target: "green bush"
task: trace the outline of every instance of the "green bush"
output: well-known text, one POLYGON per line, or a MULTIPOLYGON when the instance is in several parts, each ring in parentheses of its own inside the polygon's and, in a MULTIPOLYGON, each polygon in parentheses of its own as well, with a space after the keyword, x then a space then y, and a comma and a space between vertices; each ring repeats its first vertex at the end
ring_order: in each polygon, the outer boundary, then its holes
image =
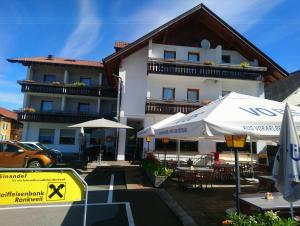
POLYGON ((223 225, 242 226, 296 226, 297 222, 290 218, 284 219, 286 218, 280 218, 277 214, 277 213, 272 211, 268 211, 266 212, 260 213, 252 216, 242 215, 235 213, 229 215, 228 220, 222 221, 223 225))
POLYGON ((76 81, 78 82, 74 82, 73 85, 76 87, 85 87, 85 83, 80 82, 76 81))
POLYGON ((142 161, 142 167, 149 173, 155 176, 167 176, 167 177, 172 175, 173 171, 173 170, 169 168, 162 165, 161 164, 159 160, 155 158, 152 157, 148 157, 142 161))

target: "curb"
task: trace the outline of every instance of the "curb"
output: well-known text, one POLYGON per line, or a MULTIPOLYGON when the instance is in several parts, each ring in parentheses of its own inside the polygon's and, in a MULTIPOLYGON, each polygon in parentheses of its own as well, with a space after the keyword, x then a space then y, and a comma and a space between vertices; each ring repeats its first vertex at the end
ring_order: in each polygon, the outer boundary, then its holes
POLYGON ((178 218, 184 226, 198 226, 195 222, 192 217, 188 215, 186 211, 180 206, 166 190, 162 188, 158 189, 155 189, 161 200, 165 202, 165 203, 178 218))

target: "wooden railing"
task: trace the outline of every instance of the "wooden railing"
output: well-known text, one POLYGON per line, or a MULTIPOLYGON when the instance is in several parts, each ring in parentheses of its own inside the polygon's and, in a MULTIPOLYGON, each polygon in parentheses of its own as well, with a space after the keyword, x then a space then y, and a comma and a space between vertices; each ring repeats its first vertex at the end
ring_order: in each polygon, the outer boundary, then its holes
POLYGON ((18 121, 24 121, 41 122, 45 122, 66 123, 77 123, 95 119, 103 118, 112 119, 116 115, 113 113, 105 114, 101 114, 85 113, 87 114, 79 113, 59 112, 30 112, 18 111, 18 121))
POLYGON ((92 96, 103 97, 109 97, 116 98, 117 96, 117 90, 111 88, 101 87, 77 87, 70 84, 53 84, 34 82, 22 81, 18 81, 18 82, 21 86, 21 91, 24 92, 45 93, 59 94, 76 95, 92 96))
POLYGON ((198 103, 179 102, 173 101, 175 102, 170 102, 166 101, 166 102, 154 100, 148 99, 150 100, 146 100, 145 113, 156 114, 168 114, 170 115, 175 114, 179 112, 186 114, 187 114, 201 107, 202 107, 202 105, 198 103))
POLYGON ((251 66, 243 68, 238 65, 224 65, 226 64, 218 65, 206 65, 199 63, 183 61, 167 61, 162 59, 148 58, 147 69, 148 74, 150 73, 157 74, 161 74, 180 75, 201 77, 216 78, 240 79, 245 80, 256 80, 260 81, 263 80, 263 76, 267 69, 264 67, 255 67, 251 66))

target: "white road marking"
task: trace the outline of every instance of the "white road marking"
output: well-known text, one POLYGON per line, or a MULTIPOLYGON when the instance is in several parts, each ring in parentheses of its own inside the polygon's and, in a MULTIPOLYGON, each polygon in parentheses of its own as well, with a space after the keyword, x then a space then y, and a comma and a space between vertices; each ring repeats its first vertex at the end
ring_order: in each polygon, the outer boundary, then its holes
MULTIPOLYGON (((0 211, 3 210, 23 209, 38 208, 49 208, 66 207, 71 207, 69 206, 76 207, 80 207, 85 205, 84 203, 76 204, 68 203, 70 204, 66 204, 50 205, 39 205, 27 206, 23 206, 5 207, 0 207, 0 211)), ((115 205, 124 204, 127 202, 116 202, 112 203, 89 203, 86 205, 90 206, 94 206, 115 205)))
POLYGON ((107 203, 112 203, 113 197, 113 193, 114 179, 114 174, 111 175, 109 190, 108 196, 107 203))
POLYGON ((125 204, 127 216, 128 221, 128 225, 131 226, 135 226, 133 217, 131 209, 130 204, 131 203, 127 202, 125 204))

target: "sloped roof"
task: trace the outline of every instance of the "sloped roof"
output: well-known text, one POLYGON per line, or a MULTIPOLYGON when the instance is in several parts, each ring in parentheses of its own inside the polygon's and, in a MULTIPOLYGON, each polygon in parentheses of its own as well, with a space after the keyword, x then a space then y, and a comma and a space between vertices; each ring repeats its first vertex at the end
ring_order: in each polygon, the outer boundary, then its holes
POLYGON ((191 17, 196 15, 205 14, 205 16, 208 20, 213 21, 218 27, 220 36, 224 36, 227 35, 232 45, 238 46, 249 53, 253 56, 256 56, 260 62, 264 64, 263 66, 267 66, 269 70, 269 73, 266 77, 266 82, 267 84, 287 76, 289 74, 284 69, 270 58, 229 25, 209 9, 203 4, 199 4, 199 5, 184 13, 177 17, 154 30, 145 35, 116 52, 110 55, 103 59, 104 64, 110 66, 107 68, 109 73, 114 69, 109 68, 118 63, 122 59, 147 45, 147 44, 150 39, 154 39, 167 33, 171 30, 177 25, 191 17))
POLYGON ((0 115, 9 119, 11 119, 17 121, 17 113, 14 112, 4 108, 0 107, 0 115))
POLYGON ((282 102, 281 101, 285 100, 285 99, 299 88, 300 88, 300 70, 290 74, 287 78, 277 81, 266 87, 265 88, 265 98, 268 99, 282 102))
POLYGON ((10 62, 15 63, 21 63, 25 66, 28 66, 34 64, 46 64, 55 65, 74 66, 88 67, 99 68, 103 68, 103 65, 101 61, 96 61, 82 60, 66 58, 55 57, 50 55, 46 57, 40 57, 20 58, 14 58, 6 59, 10 62))

